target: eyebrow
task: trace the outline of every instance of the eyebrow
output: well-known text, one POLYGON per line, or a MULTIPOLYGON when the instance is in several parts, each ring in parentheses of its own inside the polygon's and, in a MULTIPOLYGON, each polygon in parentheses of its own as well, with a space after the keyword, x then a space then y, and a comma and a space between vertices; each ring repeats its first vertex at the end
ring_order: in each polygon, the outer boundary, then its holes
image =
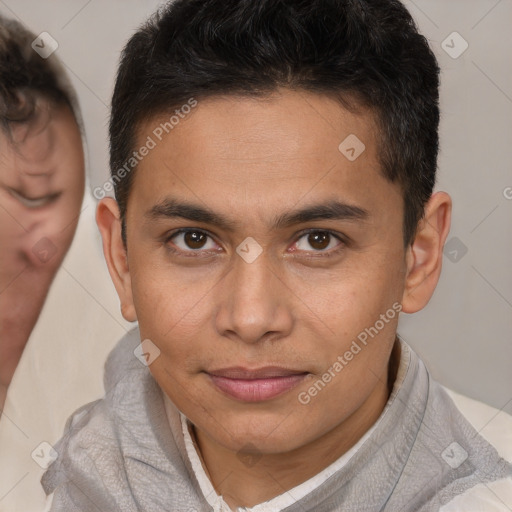
MULTIPOLYGON (((275 229, 282 229, 297 224, 320 220, 336 220, 363 221, 369 218, 369 212, 362 208, 335 200, 324 203, 311 205, 303 208, 283 213, 274 218, 271 227, 275 229)), ((234 231, 240 223, 229 219, 223 215, 203 206, 171 198, 167 198, 154 206, 145 213, 145 217, 151 220, 157 220, 161 218, 181 218, 197 222, 214 225, 226 231, 234 231)))

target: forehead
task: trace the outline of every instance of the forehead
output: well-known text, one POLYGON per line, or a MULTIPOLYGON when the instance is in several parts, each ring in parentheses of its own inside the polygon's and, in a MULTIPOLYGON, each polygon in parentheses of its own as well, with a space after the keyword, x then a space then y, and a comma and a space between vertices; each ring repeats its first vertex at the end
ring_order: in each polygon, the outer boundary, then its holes
POLYGON ((187 104, 175 107, 174 112, 163 114, 143 123, 138 131, 138 142, 143 143, 147 136, 153 136, 157 143, 172 144, 177 151, 182 146, 181 142, 186 139, 191 143, 194 138, 208 143, 208 149, 215 152, 216 156, 230 158, 234 156, 243 156, 249 160, 251 156, 260 157, 260 153, 264 148, 266 156, 274 156, 278 159, 312 155, 323 150, 337 150, 340 137, 347 136, 352 132, 356 132, 371 145, 376 134, 373 110, 358 106, 357 112, 350 112, 332 97, 296 90, 280 89, 266 96, 214 96, 199 100, 195 108, 188 108, 187 104), (179 117, 173 114, 183 109, 183 114, 179 117))
POLYGON ((284 200, 293 203, 307 197, 312 198, 340 193, 346 201, 353 204, 360 202, 371 203, 376 195, 389 194, 388 187, 396 188, 383 177, 378 156, 377 131, 372 112, 361 108, 356 114, 347 110, 333 98, 303 91, 282 90, 262 98, 232 96, 201 99, 195 108, 169 123, 172 113, 156 117, 140 126, 136 148, 142 148, 151 138, 153 146, 138 163, 130 195, 136 194, 143 202, 156 202, 172 191, 219 208, 228 204, 264 209, 264 205, 273 208, 284 200))

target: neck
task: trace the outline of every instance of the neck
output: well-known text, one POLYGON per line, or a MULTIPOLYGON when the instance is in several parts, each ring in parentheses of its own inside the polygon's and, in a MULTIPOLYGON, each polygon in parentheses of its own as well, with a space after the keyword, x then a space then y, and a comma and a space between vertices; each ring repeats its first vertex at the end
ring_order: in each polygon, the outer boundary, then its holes
POLYGON ((194 433, 204 468, 218 494, 222 495, 227 504, 232 508, 241 507, 252 507, 286 492, 316 475, 339 458, 357 443, 362 436, 371 428, 381 414, 388 399, 395 379, 400 357, 400 345, 396 339, 390 359, 386 378, 380 380, 374 390, 360 408, 341 424, 326 434, 309 444, 286 453, 273 454, 235 453, 218 444, 203 432, 194 427, 194 433), (251 459, 257 463, 247 464, 251 459))

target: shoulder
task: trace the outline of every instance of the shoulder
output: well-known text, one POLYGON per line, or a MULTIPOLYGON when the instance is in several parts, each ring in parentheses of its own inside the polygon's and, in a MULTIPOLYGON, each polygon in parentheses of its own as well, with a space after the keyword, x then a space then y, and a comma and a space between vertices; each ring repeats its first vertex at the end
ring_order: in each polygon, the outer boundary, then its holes
MULTIPOLYGON (((460 412, 480 435, 495 448, 499 455, 507 461, 512 462, 512 416, 498 409, 445 388, 444 388, 460 412)), ((512 508, 512 474, 506 478, 485 484, 476 485, 464 493, 458 496, 441 508, 439 512, 465 512, 469 510, 473 512, 509 512, 512 508)))
POLYGON ((40 481, 46 494, 51 496, 51 510, 65 510, 69 512, 87 509, 93 503, 95 508, 102 510, 119 510, 109 493, 104 491, 112 485, 119 485, 123 475, 114 470, 122 460, 111 418, 106 407, 105 398, 83 406, 70 417, 66 425, 64 435, 54 447, 56 460, 51 464, 40 481))
POLYGON ((55 489, 72 481, 78 482, 92 479, 103 474, 102 461, 118 459, 120 453, 118 444, 116 440, 115 430, 111 415, 105 399, 101 399, 83 406, 73 413, 66 423, 63 436, 54 447, 55 452, 54 456, 56 460, 52 463, 44 475, 41 481, 46 494, 52 493, 55 489))
POLYGON ((87 489, 89 495, 96 495, 106 509, 113 510, 104 491, 111 486, 128 488, 125 472, 123 471, 125 452, 132 440, 132 436, 123 436, 125 422, 122 417, 123 411, 129 409, 134 421, 144 417, 143 404, 140 396, 142 384, 148 373, 132 352, 139 332, 135 329, 122 338, 110 354, 105 365, 105 395, 102 399, 86 404, 75 411, 67 421, 63 435, 54 447, 56 460, 49 466, 41 481, 46 494, 56 493, 54 500, 62 496, 66 497, 65 505, 71 507, 71 503, 80 502, 80 498, 74 497, 77 488, 87 489))
POLYGON ((445 390, 451 398, 459 410, 480 435, 492 445, 505 460, 512 462, 512 416, 502 411, 484 403, 470 398, 444 387, 445 390))
POLYGON ((137 329, 126 335, 118 344, 109 357, 105 366, 105 397, 78 409, 68 421, 64 435, 55 446, 57 458, 44 475, 41 482, 47 495, 52 494, 51 510, 60 511, 90 510, 92 500, 95 510, 129 511, 142 510, 165 511, 168 503, 177 503, 184 507, 194 493, 177 441, 165 414, 163 394, 144 363, 139 347, 141 338, 137 329))

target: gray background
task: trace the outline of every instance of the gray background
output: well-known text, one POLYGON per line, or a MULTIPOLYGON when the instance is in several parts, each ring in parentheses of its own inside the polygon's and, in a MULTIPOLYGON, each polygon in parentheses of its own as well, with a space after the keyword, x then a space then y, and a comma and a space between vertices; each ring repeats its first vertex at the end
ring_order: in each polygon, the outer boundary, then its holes
MULTIPOLYGON (((512 413, 512 173, 510 168, 512 121, 512 33, 509 28, 512 17, 512 0, 416 0, 405 2, 436 53, 442 70, 441 108, 442 112, 438 189, 449 191, 454 201, 452 227, 441 280, 433 299, 423 311, 414 315, 402 315, 399 332, 421 355, 436 378, 452 389, 512 413), (466 51, 454 60, 441 46, 444 40, 456 51, 461 48, 459 40, 447 36, 457 31, 469 45, 466 51)), ((90 185, 99 187, 108 177, 108 152, 107 131, 108 109, 115 71, 120 50, 135 28, 161 3, 153 0, 0 0, 0 13, 10 17, 16 17, 37 34, 47 31, 59 42, 58 54, 65 64, 80 98, 88 141, 90 185)))

